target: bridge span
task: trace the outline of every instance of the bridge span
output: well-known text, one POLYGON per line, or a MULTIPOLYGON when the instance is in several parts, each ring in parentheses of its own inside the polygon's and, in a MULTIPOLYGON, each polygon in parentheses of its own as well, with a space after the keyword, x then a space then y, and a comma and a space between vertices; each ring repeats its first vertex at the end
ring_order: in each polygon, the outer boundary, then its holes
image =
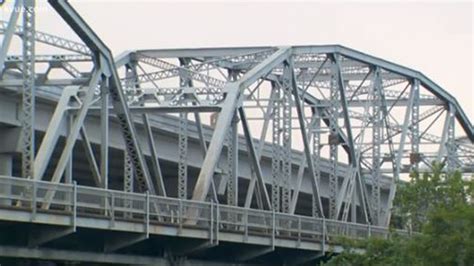
MULTIPOLYGON (((0 21, 1 48, 0 53, 0 263, 18 263, 21 259, 94 263, 194 265, 282 264, 297 265, 323 260, 342 250, 341 238, 387 237, 397 185, 413 171, 430 171, 433 161, 443 162, 445 172, 460 170, 467 174, 474 173, 474 129, 468 117, 452 95, 420 72, 338 45, 131 50, 114 57, 108 47, 66 0, 49 0, 50 12, 59 14, 64 22, 60 27, 70 27, 81 41, 74 41, 35 29, 35 0, 9 2, 15 8, 8 21, 0 21)), ((401 229, 398 234, 409 235, 401 229)))

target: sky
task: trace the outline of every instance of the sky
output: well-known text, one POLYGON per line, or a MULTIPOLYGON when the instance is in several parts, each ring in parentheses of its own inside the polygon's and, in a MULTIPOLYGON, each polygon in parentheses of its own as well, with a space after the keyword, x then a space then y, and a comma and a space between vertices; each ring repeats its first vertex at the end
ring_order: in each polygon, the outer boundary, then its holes
MULTIPOLYGON (((233 46, 339 44, 421 71, 430 78, 456 97, 472 122, 474 121, 473 54, 473 2, 435 1, 416 2, 410 1, 390 1, 376 2, 354 1, 345 2, 339 1, 306 2, 264 1, 260 2, 242 1, 151 1, 77 0, 71 1, 82 16, 117 55, 126 50, 143 49, 215 47, 222 46, 233 46)), ((60 19, 56 13, 41 0, 37 0, 39 7, 37 29, 72 39, 76 38, 60 19)), ((0 10, 1 20, 7 20, 8 11, 0 10)))

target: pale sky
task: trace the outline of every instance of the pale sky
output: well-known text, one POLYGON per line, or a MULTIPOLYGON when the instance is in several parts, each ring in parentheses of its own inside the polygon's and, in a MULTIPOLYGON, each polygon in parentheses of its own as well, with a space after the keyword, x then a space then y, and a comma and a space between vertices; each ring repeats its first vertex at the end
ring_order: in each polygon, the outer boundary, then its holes
MULTIPOLYGON (((340 44, 421 71, 457 98, 472 122, 474 117, 473 58, 473 2, 436 1, 414 2, 410 1, 372 2, 299 2, 267 1, 255 3, 247 1, 206 2, 194 1, 190 2, 142 1, 117 1, 109 0, 87 1, 73 1, 78 11, 112 50, 116 56, 124 50, 179 47, 186 48, 229 46, 340 44)), ((38 12, 37 29, 70 38, 75 38, 50 8, 38 12)), ((3 20, 7 19, 6 11, 0 11, 3 20)), ((40 6, 45 6, 43 0, 37 0, 40 6)))

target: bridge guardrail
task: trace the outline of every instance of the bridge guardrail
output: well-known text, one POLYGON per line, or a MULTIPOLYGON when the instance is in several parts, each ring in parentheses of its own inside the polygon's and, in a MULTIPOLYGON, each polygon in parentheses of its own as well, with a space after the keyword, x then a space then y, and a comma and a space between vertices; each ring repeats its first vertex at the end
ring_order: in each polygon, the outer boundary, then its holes
MULTIPOLYGON (((219 241, 219 232, 230 232, 242 235, 245 240, 251 235, 267 237, 271 238, 273 244, 275 239, 292 239, 296 241, 332 242, 341 237, 346 237, 354 239, 362 239, 371 236, 386 238, 390 234, 387 228, 319 218, 281 213, 276 213, 269 211, 217 204, 210 202, 201 202, 149 195, 148 193, 134 193, 83 186, 72 184, 58 184, 42 181, 36 181, 20 178, 0 176, 0 208, 20 208, 24 210, 30 210, 34 216, 38 211, 61 213, 67 215, 73 215, 74 221, 80 216, 96 216, 102 218, 109 219, 112 226, 116 219, 145 224, 148 232, 150 224, 164 224, 178 227, 180 231, 185 227, 191 227, 209 230, 209 235, 212 241, 219 241), (193 219, 193 223, 186 223, 189 219, 193 219), (192 212, 198 214, 197 216, 189 214, 192 212)), ((409 235, 405 230, 395 230, 399 235, 409 235)))

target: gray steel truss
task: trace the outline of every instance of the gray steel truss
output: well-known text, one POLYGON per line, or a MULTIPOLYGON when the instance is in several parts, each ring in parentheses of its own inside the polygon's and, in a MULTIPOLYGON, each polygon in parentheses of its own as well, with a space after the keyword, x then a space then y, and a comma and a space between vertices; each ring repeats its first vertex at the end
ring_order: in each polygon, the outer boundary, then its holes
MULTIPOLYGON (((108 250, 148 240, 155 220, 177 230, 175 236, 193 237, 194 233, 205 238, 187 251, 206 250, 216 246, 224 229, 241 234, 245 242, 252 238, 252 223, 266 224, 260 229, 271 234, 260 242, 261 247, 241 255, 242 261, 273 253, 282 242, 280 233, 296 234, 299 248, 307 244, 303 232, 317 231, 321 234, 350 234, 344 228, 358 229, 367 227, 382 228, 390 224, 390 213, 398 181, 406 179, 410 171, 429 171, 433 161, 444 163, 446 172, 461 170, 466 174, 474 173, 474 127, 453 96, 419 72, 345 47, 335 45, 321 46, 214 48, 130 50, 114 59, 110 50, 66 0, 49 1, 51 5, 82 41, 76 42, 35 30, 35 0, 22 0, 14 4, 23 7, 23 13, 13 12, 8 22, 1 22, 0 77, 0 170, 5 187, 0 188, 0 197, 16 192, 9 187, 15 184, 26 189, 16 200, 0 198, 0 208, 30 207, 33 216, 43 217, 49 210, 74 212, 74 208, 102 208, 98 213, 114 223, 108 228, 117 228, 123 223, 114 216, 123 213, 128 224, 143 218, 143 232, 130 232, 114 245, 107 244, 108 250), (38 43, 62 52, 41 54, 34 51, 38 43), (22 55, 11 53, 14 38, 22 39, 22 55), (98 199, 88 204, 89 198, 76 191, 77 182, 86 195, 89 188, 98 199), (65 194, 59 187, 67 191, 66 206, 58 203, 65 194)), ((87 227, 79 214, 75 212, 72 221, 87 227)), ((74 233, 67 230, 53 233, 58 238, 74 233)), ((314 235, 314 240, 323 247, 325 239, 314 235)))

